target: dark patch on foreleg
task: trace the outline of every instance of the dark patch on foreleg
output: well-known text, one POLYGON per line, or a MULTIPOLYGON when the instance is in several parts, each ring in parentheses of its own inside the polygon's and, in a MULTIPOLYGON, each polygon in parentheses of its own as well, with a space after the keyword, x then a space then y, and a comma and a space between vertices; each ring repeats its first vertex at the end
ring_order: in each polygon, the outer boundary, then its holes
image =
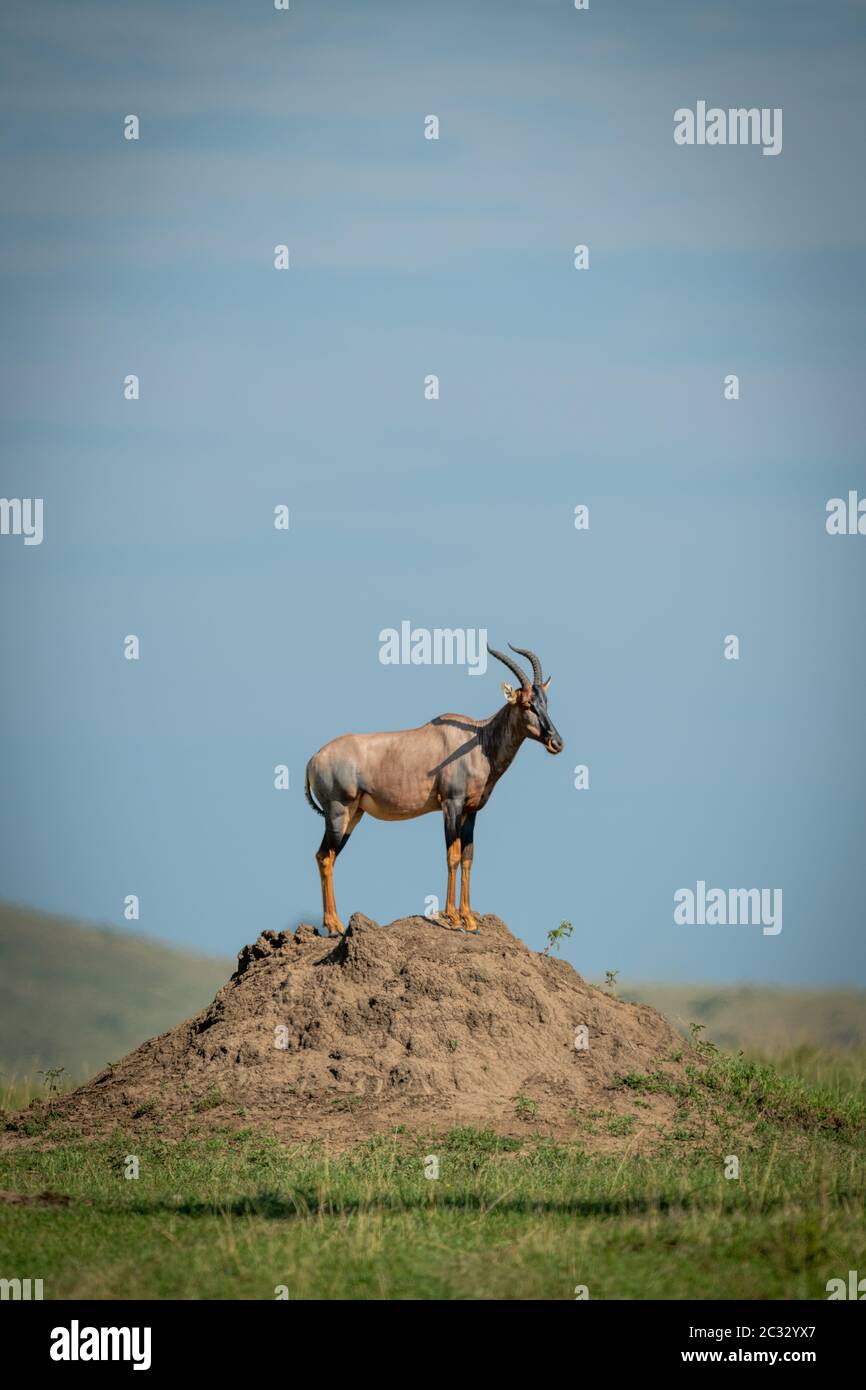
POLYGON ((465 814, 460 832, 461 857, 460 855, 461 876, 460 917, 463 925, 467 931, 474 932, 478 930, 478 924, 470 905, 470 880, 474 851, 474 837, 475 811, 465 814))
POLYGON ((462 816, 462 809, 459 803, 450 800, 443 805, 447 866, 448 873, 446 903, 444 911, 444 918, 447 924, 456 929, 461 929, 463 924, 456 903, 456 885, 457 871, 461 856, 460 827, 462 816))

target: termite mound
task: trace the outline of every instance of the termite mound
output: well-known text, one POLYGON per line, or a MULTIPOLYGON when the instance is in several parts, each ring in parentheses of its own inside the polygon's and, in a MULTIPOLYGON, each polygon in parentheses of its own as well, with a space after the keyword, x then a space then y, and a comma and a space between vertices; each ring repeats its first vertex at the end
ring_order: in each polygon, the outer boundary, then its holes
MULTIPOLYGON (((580 1142, 591 1150, 650 1152, 663 1140, 675 1107, 671 1090, 700 1059, 664 1017, 649 1006, 621 1001, 583 979, 568 962, 529 950, 495 915, 481 917, 477 935, 455 933, 417 916, 383 926, 355 913, 342 939, 320 937, 310 925, 291 932, 266 932, 239 954, 237 969, 206 1010, 141 1046, 78 1090, 50 1103, 53 1123, 75 1125, 84 1138, 137 1133, 176 1137, 217 1127, 256 1129, 288 1141, 319 1139, 340 1148, 377 1133, 412 1132, 434 1135, 465 1126, 516 1136, 541 1135, 580 1142), (664 1082, 640 1088, 642 1076, 664 1082)), ((25 1134, 13 1124, 4 1142, 27 1143, 25 1134)))

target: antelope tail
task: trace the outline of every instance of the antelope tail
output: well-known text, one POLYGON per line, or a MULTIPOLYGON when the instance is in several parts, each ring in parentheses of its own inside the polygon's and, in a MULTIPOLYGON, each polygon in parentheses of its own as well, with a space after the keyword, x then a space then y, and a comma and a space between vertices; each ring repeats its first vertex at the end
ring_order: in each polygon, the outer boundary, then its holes
POLYGON ((305 793, 308 803, 315 812, 324 818, 326 814, 317 803, 312 795, 310 787, 309 772, 307 771, 305 778, 305 793))

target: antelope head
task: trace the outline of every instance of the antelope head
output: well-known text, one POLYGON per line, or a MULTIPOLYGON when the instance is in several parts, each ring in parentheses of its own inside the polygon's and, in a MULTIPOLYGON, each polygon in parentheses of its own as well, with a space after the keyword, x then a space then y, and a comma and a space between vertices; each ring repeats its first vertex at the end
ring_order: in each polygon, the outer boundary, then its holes
POLYGON ((510 650, 523 657, 531 663, 533 674, 531 681, 516 661, 504 654, 489 647, 488 652, 506 666, 519 681, 517 688, 503 681, 502 690, 508 702, 518 709, 524 736, 544 744, 550 754, 558 754, 563 750, 564 744, 549 715, 547 696, 550 679, 544 680, 540 661, 534 653, 528 650, 515 648, 509 643, 510 650))

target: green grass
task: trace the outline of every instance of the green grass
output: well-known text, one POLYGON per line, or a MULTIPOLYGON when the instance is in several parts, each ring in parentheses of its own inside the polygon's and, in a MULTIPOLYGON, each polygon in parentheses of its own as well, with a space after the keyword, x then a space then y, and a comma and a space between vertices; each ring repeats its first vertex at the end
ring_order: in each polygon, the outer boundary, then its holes
POLYGON ((810 1044, 802 1044, 794 1049, 783 1052, 767 1052, 762 1050, 755 1054, 755 1060, 776 1067, 785 1075, 797 1077, 811 1086, 819 1088, 826 1093, 840 1097, 854 1095, 866 1101, 866 1046, 843 1050, 823 1048, 810 1044))
POLYGON ((596 1120, 595 1128, 621 1135, 621 1153, 611 1157, 588 1156, 577 1145, 560 1146, 535 1136, 523 1141, 463 1128, 433 1139, 401 1130, 335 1158, 317 1144, 288 1147, 251 1133, 208 1132, 205 1114, 199 1131, 177 1144, 116 1135, 108 1142, 87 1146, 48 1123, 44 1136, 58 1146, 0 1156, 0 1189, 66 1195, 68 1206, 0 1206, 0 1274, 44 1279, 47 1298, 273 1298, 279 1284, 295 1299, 572 1299, 576 1285, 586 1284, 591 1298, 824 1298, 826 1281, 855 1268, 866 1274, 866 1115, 861 1072, 842 1066, 816 1085, 799 1058, 780 1069, 713 1054, 707 1072, 676 1086, 663 1073, 623 1078, 618 1090, 640 1117, 652 1091, 666 1089, 676 1099, 676 1118, 652 1159, 628 1154, 629 1116, 596 1120), (724 1162, 733 1153, 740 1159, 740 1180, 725 1179, 724 1162), (140 1177, 129 1181, 123 1174, 127 1154, 139 1156, 140 1177), (439 1179, 425 1179, 425 1159, 438 1157, 439 1179))

